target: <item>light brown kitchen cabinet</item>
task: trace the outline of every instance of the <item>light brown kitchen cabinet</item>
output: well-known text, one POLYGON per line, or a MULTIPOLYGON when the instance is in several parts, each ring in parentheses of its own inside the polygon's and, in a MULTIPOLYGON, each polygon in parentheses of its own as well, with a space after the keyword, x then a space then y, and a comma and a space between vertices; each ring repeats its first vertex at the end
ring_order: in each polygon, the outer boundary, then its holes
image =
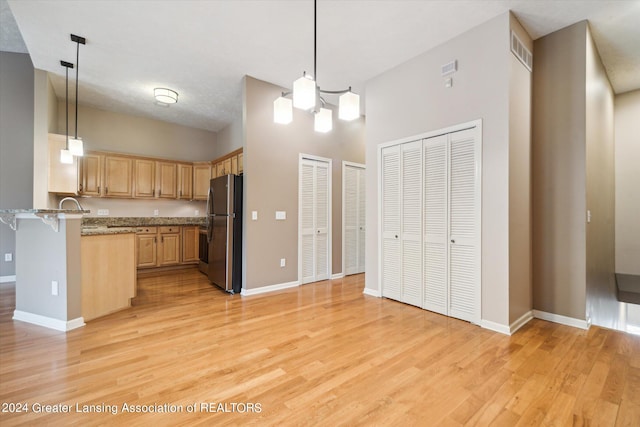
POLYGON ((157 197, 164 198, 177 198, 177 164, 172 162, 166 162, 156 161, 157 185, 157 197))
POLYGON ((98 154, 90 153, 85 153, 83 157, 80 160, 80 194, 84 196, 94 196, 98 197, 102 195, 101 191, 103 190, 102 183, 102 174, 103 156, 98 154))
POLYGON ((193 199, 193 166, 185 164, 177 164, 178 172, 178 193, 177 197, 180 199, 184 199, 189 200, 193 199))
POLYGON ((194 163, 193 168, 193 200, 207 200, 210 184, 210 180, 212 177, 212 169, 211 165, 208 161, 207 163, 194 163))
POLYGON ((133 160, 127 157, 112 155, 105 155, 104 160, 104 189, 103 196, 107 197, 130 198, 134 195, 132 189, 133 160))
POLYGON ((224 163, 221 161, 216 164, 216 177, 219 177, 224 175, 224 163))
POLYGON ((199 246, 198 242, 199 236, 199 226, 183 226, 182 229, 182 264, 191 263, 198 263, 199 259, 199 246))
POLYGON ((157 265, 157 227, 145 227, 136 229, 136 248, 137 268, 156 267, 157 265))
POLYGON ((66 135, 49 134, 48 143, 49 152, 48 161, 48 192, 71 195, 77 195, 79 189, 78 172, 78 158, 74 156, 72 164, 63 164, 60 160, 60 151, 66 148, 66 135))
POLYGON ((238 174, 244 173, 243 172, 243 154, 242 152, 237 155, 238 161, 238 174))
POLYGON ((170 227, 159 227, 158 237, 159 235, 158 250, 158 266, 162 266, 175 265, 180 263, 181 233, 181 227, 177 226, 170 227))
POLYGON ((135 159, 134 162, 135 168, 134 197, 139 198, 153 198, 155 195, 156 180, 155 165, 156 162, 152 160, 142 159, 135 159))
POLYGON ((231 174, 236 175, 238 174, 238 156, 235 156, 231 157, 231 174))

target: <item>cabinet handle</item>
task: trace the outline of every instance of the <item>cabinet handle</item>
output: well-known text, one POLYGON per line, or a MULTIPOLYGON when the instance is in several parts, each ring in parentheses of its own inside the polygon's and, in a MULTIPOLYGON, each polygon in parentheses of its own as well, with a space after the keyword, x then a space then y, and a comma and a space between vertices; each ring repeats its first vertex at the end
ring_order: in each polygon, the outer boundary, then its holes
POLYGON ((154 237, 154 244, 157 243, 157 237, 154 237))
POLYGON ((100 192, 100 188, 102 187, 98 186, 97 189, 98 194, 102 194, 100 192))
POLYGON ((161 188, 158 192, 159 197, 161 197, 161 188))
POLYGON ((105 187, 105 194, 108 194, 108 187, 105 187))
POLYGON ((165 236, 161 236, 161 243, 163 243, 164 239, 163 241, 164 237, 165 236))
POLYGON ((182 191, 181 189, 179 193, 180 197, 182 197, 182 191))
POLYGON ((82 191, 83 191, 83 184, 79 184, 79 190, 82 191))

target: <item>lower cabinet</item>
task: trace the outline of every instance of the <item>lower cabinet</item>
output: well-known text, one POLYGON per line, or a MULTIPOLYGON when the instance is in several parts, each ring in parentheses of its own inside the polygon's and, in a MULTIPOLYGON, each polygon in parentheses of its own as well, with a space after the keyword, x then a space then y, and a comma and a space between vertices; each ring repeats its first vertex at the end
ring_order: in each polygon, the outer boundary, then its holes
POLYGON ((152 226, 150 227, 138 227, 136 230, 136 238, 137 268, 139 269, 172 266, 183 264, 195 264, 199 261, 198 244, 198 226, 152 226))

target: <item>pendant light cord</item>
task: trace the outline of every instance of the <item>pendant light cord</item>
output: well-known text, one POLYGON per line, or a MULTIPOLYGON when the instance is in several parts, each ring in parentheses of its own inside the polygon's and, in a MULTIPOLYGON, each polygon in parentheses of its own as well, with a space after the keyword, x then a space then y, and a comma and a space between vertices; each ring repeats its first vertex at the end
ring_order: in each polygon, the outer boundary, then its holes
POLYGON ((65 113, 66 119, 66 133, 65 146, 68 151, 69 128, 68 130, 69 125, 68 110, 68 67, 66 67, 65 92, 66 91, 65 95, 66 103, 66 115, 65 113))
POLYGON ((75 116, 75 139, 78 139, 78 85, 79 63, 79 42, 78 40, 77 45, 76 69, 76 98, 75 103, 76 101, 75 116))
POLYGON ((318 81, 316 65, 317 61, 316 59, 317 55, 317 4, 317 0, 314 0, 314 71, 313 76, 315 80, 316 84, 317 87, 318 85, 318 81))

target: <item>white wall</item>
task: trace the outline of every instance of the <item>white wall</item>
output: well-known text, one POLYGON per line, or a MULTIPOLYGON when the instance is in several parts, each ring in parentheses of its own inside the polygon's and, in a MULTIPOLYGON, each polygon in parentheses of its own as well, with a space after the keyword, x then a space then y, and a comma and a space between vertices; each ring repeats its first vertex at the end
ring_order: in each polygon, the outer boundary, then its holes
POLYGON ((378 180, 377 160, 378 144, 478 119, 483 119, 482 192, 482 319, 507 326, 509 322, 509 133, 509 27, 509 13, 505 13, 425 53, 382 74, 367 83, 366 167, 367 202, 366 289, 378 293, 378 180), (453 60, 458 60, 458 71, 453 77, 453 88, 445 88, 440 72, 441 65, 453 60))
POLYGON ((615 258, 615 272, 622 273, 640 275, 640 211, 640 93, 640 89, 615 96, 615 258))

